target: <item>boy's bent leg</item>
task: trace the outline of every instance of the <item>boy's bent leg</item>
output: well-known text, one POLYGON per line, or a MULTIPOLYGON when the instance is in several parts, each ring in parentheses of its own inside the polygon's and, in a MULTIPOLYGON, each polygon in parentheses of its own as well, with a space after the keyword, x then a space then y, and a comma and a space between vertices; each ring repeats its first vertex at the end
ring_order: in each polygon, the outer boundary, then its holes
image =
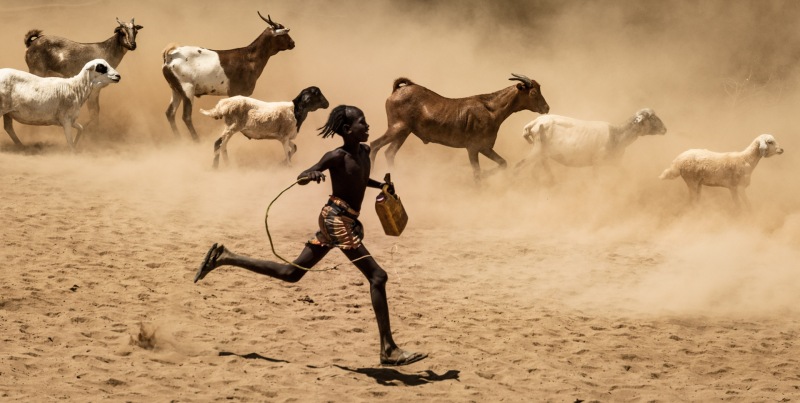
MULTIPOLYGON (((209 250, 195 278, 195 282, 202 279, 210 272, 220 266, 229 265, 243 268, 259 274, 265 275, 285 281, 292 282, 298 281, 305 275, 306 271, 289 264, 284 264, 266 260, 257 259, 237 254, 228 250, 222 245, 214 244, 209 250)), ((293 262, 300 267, 310 268, 320 261, 328 252, 330 248, 318 245, 306 244, 305 248, 293 262)))
POLYGON ((361 245, 357 249, 343 250, 344 253, 366 277, 370 284, 370 292, 373 308, 378 324, 381 348, 380 359, 382 365, 406 365, 426 358, 428 354, 404 351, 397 346, 392 338, 387 300, 385 287, 388 277, 386 273, 369 254, 365 246, 361 245))

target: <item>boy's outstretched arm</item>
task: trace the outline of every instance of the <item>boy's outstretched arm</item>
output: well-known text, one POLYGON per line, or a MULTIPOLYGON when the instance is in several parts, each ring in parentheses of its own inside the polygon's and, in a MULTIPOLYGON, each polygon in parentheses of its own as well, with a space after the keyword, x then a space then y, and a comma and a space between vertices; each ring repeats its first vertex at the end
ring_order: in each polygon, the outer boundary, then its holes
POLYGON ((299 181, 298 184, 305 185, 312 181, 319 183, 326 180, 323 171, 328 170, 338 156, 337 150, 336 150, 325 153, 320 161, 306 170, 300 173, 297 177, 299 181))

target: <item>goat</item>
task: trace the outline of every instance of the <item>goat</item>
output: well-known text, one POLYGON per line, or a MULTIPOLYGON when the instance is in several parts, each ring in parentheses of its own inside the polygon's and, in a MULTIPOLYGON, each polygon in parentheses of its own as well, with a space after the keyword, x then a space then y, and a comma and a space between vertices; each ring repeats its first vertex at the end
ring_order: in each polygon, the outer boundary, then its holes
POLYGON ((81 107, 96 88, 121 81, 119 73, 104 60, 96 59, 85 64, 78 74, 71 78, 49 77, 41 77, 25 72, 8 68, 0 69, 0 112, 3 116, 5 129, 15 144, 21 146, 22 144, 14 131, 12 119, 24 124, 33 125, 59 125, 63 127, 67 143, 73 151, 83 127, 76 122, 81 107), (74 142, 71 133, 73 128, 78 130, 74 142))
POLYGON ((683 152, 674 159, 670 167, 663 171, 659 177, 661 179, 674 179, 681 175, 689 190, 691 204, 699 201, 702 185, 728 188, 736 207, 740 207, 740 197, 746 208, 750 209, 750 203, 745 192, 750 183, 752 172, 758 164, 761 158, 767 158, 784 152, 771 134, 761 134, 753 140, 747 148, 739 152, 714 152, 704 149, 691 149, 683 152))
POLYGON ((281 51, 294 49, 295 43, 289 35, 289 29, 272 21, 271 17, 265 18, 258 12, 259 17, 269 25, 251 44, 246 47, 226 50, 213 50, 192 46, 179 46, 171 43, 163 52, 163 63, 162 72, 172 91, 172 97, 166 115, 175 136, 179 136, 175 116, 178 107, 183 101, 183 119, 194 141, 200 140, 192 122, 192 108, 193 98, 204 95, 227 96, 250 96, 270 57, 281 51))
POLYGON ((549 110, 549 106, 542 95, 540 85, 535 81, 521 75, 512 74, 512 79, 521 82, 496 92, 457 99, 446 98, 405 78, 399 78, 394 81, 392 94, 386 99, 386 108, 388 128, 384 135, 371 142, 371 156, 373 163, 379 149, 390 143, 385 154, 389 165, 393 166, 396 153, 412 132, 426 144, 432 142, 455 148, 466 148, 475 181, 480 182, 479 152, 498 164, 500 168, 506 168, 507 162, 493 150, 499 128, 503 121, 513 113, 524 110, 546 114, 549 110))
MULTIPOLYGON (((55 36, 43 35, 41 30, 37 29, 30 30, 25 36, 24 41, 26 47, 25 60, 30 73, 44 77, 72 77, 79 73, 88 62, 97 59, 103 59, 113 68, 117 68, 127 51, 132 51, 137 48, 136 37, 139 30, 144 28, 140 25, 136 25, 133 18, 128 22, 122 22, 117 18, 118 25, 114 30, 114 34, 105 41, 97 43, 81 43, 55 36)), ((87 107, 90 115, 85 125, 87 128, 98 122, 100 109, 99 100, 100 91, 105 85, 95 87, 87 102, 87 107)))
POLYGON ((202 114, 217 119, 224 119, 226 126, 221 136, 214 144, 214 156, 213 167, 217 169, 220 153, 228 164, 227 147, 228 140, 236 133, 241 132, 249 139, 276 139, 282 143, 286 157, 285 161, 286 165, 291 165, 291 158, 297 149, 296 145, 292 142, 296 137, 308 113, 321 108, 326 109, 330 105, 318 87, 313 86, 304 89, 290 102, 266 102, 243 96, 236 96, 224 99, 218 102, 212 110, 200 110, 202 114))
POLYGON ((540 116, 526 125, 523 130, 523 138, 533 146, 527 157, 518 163, 516 167, 520 168, 532 164, 541 164, 548 177, 548 181, 552 183, 553 177, 549 164, 550 158, 563 165, 573 167, 597 166, 602 164, 618 162, 628 146, 641 136, 658 134, 662 135, 666 133, 666 128, 661 120, 652 109, 646 108, 637 111, 633 117, 618 126, 603 121, 585 121, 557 115, 540 116))

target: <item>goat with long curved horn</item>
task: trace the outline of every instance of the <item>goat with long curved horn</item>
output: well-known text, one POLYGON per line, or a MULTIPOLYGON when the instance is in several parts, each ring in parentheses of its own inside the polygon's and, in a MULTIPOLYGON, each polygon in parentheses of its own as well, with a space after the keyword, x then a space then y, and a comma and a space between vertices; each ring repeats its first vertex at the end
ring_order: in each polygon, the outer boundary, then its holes
POLYGON ((509 80, 515 81, 513 80, 519 81, 523 83, 529 88, 533 86, 533 84, 532 80, 525 76, 512 73, 513 78, 509 78, 509 80))

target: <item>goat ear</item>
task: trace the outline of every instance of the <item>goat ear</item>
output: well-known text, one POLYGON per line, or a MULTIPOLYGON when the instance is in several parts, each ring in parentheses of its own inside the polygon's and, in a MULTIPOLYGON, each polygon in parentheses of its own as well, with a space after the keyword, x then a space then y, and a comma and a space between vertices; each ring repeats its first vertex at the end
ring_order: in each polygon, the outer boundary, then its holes
POLYGON ((117 26, 119 27, 116 27, 114 31, 115 33, 119 33, 121 32, 123 27, 121 26, 117 26))
POLYGON ((139 25, 135 25, 134 28, 134 29, 139 30, 143 29, 143 26, 139 25))
POLYGON ((526 90, 527 88, 527 86, 523 83, 517 83, 516 85, 517 89, 522 90, 526 90))
POLYGON ((759 140, 759 147, 760 155, 763 157, 765 157, 767 153, 768 149, 768 147, 766 142, 763 138, 759 140))

